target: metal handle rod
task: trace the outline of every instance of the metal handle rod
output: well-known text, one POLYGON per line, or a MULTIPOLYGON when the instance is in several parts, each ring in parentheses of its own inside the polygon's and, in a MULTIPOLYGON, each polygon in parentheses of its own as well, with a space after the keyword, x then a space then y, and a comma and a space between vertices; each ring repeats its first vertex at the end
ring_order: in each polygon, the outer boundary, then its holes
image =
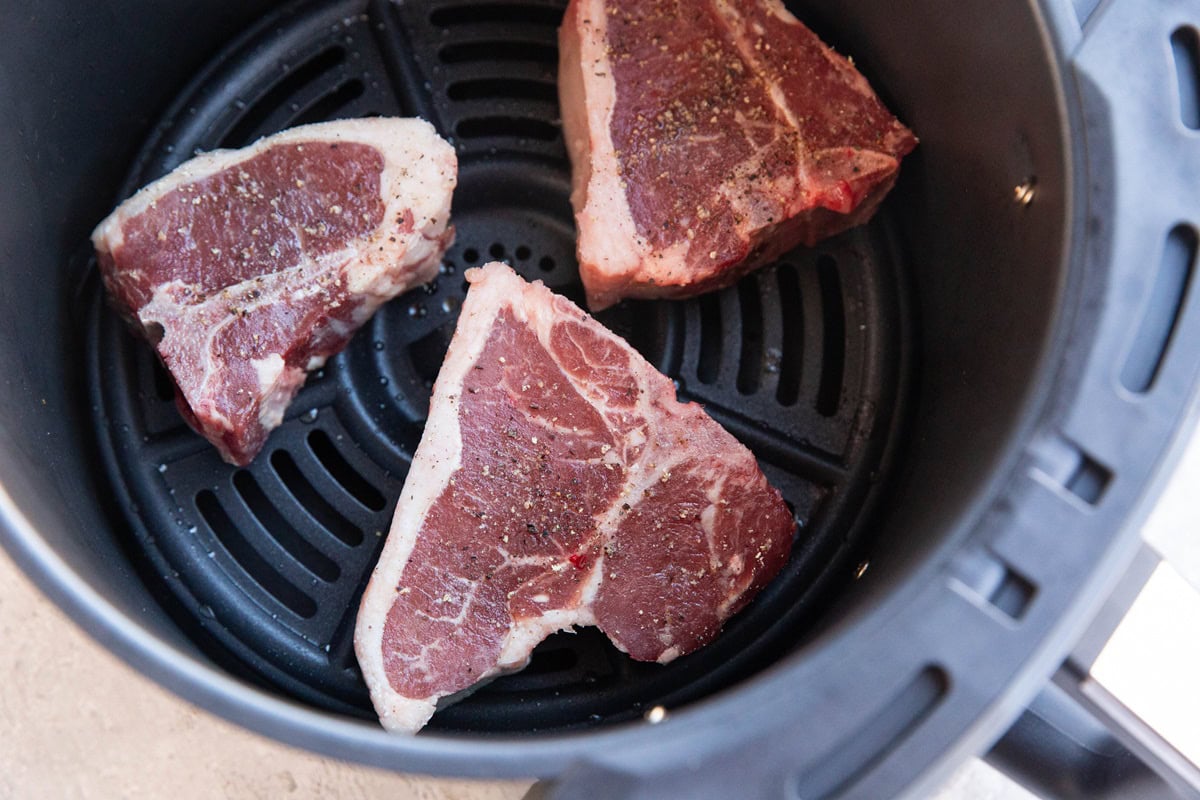
POLYGON ((1053 798, 1186 798, 1200 800, 1200 728, 1187 705, 1200 705, 1196 681, 1200 674, 1200 595, 1147 545, 1087 632, 1044 690, 986 757, 989 761, 1041 796, 1053 798))

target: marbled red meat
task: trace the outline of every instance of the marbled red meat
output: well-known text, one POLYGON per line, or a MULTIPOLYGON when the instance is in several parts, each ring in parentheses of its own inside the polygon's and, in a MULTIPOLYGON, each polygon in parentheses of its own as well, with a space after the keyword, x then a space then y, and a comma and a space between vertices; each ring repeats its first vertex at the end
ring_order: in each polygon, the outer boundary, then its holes
POLYGON ((684 297, 723 287, 800 243, 810 244, 868 220, 897 178, 900 159, 916 146, 916 139, 883 105, 851 62, 826 46, 776 0, 681 0, 647 3, 630 0, 571 0, 560 33, 559 87, 565 136, 573 167, 572 201, 577 219, 580 270, 592 310, 604 308, 624 297, 684 297))
POLYGON ((447 220, 457 169, 454 151, 421 120, 371 119, 305 125, 265 139, 243 150, 213 152, 194 158, 124 202, 92 233, 102 276, 114 304, 153 345, 175 382, 177 403, 184 418, 232 463, 247 464, 260 449, 310 371, 338 351, 383 302, 433 277, 454 233, 447 220))
POLYGON ((389 730, 416 731, 428 720, 438 702, 492 676, 524 667, 534 646, 552 632, 595 624, 632 658, 664 663, 703 645, 783 567, 790 548, 795 522, 777 490, 769 486, 751 453, 695 405, 677 402, 674 385, 622 340, 539 282, 528 284, 505 265, 494 263, 467 272, 471 287, 433 393, 429 419, 406 480, 387 542, 362 601, 356 627, 356 653, 381 721, 389 730))

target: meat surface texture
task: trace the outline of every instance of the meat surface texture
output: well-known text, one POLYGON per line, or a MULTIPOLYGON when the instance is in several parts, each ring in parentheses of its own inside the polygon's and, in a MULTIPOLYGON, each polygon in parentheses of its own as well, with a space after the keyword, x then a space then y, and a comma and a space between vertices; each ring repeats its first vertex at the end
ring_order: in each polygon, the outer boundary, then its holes
POLYGON ((458 169, 453 149, 424 120, 379 118, 305 125, 264 139, 244 149, 215 151, 194 158, 125 201, 92 233, 101 273, 111 299, 133 326, 152 343, 176 384, 176 403, 189 424, 213 443, 227 462, 246 465, 257 454, 310 371, 338 351, 382 303, 433 277, 454 232, 447 222, 458 169))
POLYGON ((490 677, 524 667, 535 645, 558 630, 595 625, 634 659, 666 663, 707 643, 786 563, 796 523, 778 491, 768 484, 751 453, 696 405, 677 402, 674 385, 618 337, 539 282, 528 284, 505 265, 493 263, 467 272, 471 287, 433 392, 429 417, 396 510, 394 522, 359 609, 355 640, 357 657, 381 721, 389 730, 415 732, 431 717, 440 698, 455 695, 490 677))
POLYGON ((576 212, 580 269, 591 310, 600 310, 626 297, 686 297, 723 287, 801 243, 809 245, 868 220, 897 178, 900 159, 917 145, 914 135, 891 115, 850 61, 831 50, 775 0, 680 0, 646 3, 629 0, 571 0, 560 33, 559 89, 565 136, 573 168, 572 203, 576 212))

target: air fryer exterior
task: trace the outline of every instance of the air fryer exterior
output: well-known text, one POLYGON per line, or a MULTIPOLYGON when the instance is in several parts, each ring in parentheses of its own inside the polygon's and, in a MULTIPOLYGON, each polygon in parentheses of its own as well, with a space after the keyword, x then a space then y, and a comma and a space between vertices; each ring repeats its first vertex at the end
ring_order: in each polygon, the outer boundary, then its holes
MULTIPOLYGON (((544 736, 388 735, 372 724, 312 710, 245 682, 203 657, 148 598, 108 535, 84 540, 71 532, 102 527, 109 504, 76 451, 92 438, 81 405, 72 290, 86 266, 86 229, 104 214, 135 148, 178 87, 260 10, 247 5, 219 14, 201 4, 98 4, 0 13, 7 46, 0 56, 0 106, 14 110, 0 131, 0 162, 11 177, 0 185, 0 254, 7 277, 0 294, 6 329, 0 356, 0 406, 0 508, 3 543, 26 571, 82 626, 141 671, 212 712, 287 742, 338 757, 400 770, 473 776, 557 778, 559 796, 875 797, 924 788, 963 756, 983 748, 1008 725, 1064 655, 1136 550, 1139 521, 1190 417, 1200 353, 1180 345, 1200 336, 1196 293, 1183 293, 1148 386, 1122 382, 1133 332, 1143 329, 1166 237, 1178 224, 1197 221, 1197 151, 1179 120, 1169 36, 1200 19, 1196 2, 1116 0, 1083 21, 1065 0, 1039 6, 1039 44, 1056 64, 1061 164, 1040 169, 1039 152, 1017 154, 1032 170, 1008 186, 985 186, 1030 215, 1058 209, 1062 231, 1062 280, 1051 295, 1030 301, 1056 304, 1052 329, 1039 341, 1038 378, 1021 397, 996 458, 973 468, 988 472, 984 487, 946 520, 935 542, 894 555, 907 568, 890 571, 881 556, 855 591, 860 596, 799 648, 737 687, 673 711, 658 725, 636 722, 544 736), (24 263, 69 266, 39 284, 22 273, 24 263), (1027 209, 1017 188, 1034 190, 1027 209)), ((908 484, 902 468, 891 496, 932 489, 908 484)))

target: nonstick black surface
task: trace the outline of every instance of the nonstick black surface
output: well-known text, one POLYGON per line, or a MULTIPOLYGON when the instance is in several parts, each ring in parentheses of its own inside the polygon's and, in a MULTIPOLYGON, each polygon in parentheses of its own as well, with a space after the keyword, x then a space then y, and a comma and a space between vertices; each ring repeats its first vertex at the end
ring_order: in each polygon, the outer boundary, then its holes
MULTIPOLYGON (((316 706, 360 716, 373 716, 352 649, 354 615, 422 430, 430 393, 465 293, 463 270, 495 258, 581 303, 569 195, 570 172, 559 129, 555 82, 560 2, 395 4, 353 1, 291 5, 237 41, 184 91, 144 147, 115 202, 202 150, 240 146, 286 127, 328 119, 380 115, 425 116, 456 146, 461 164, 453 216, 458 235, 434 281, 386 305, 326 368, 313 374, 256 461, 244 470, 224 464, 207 442, 189 430, 174 408, 170 378, 104 302, 98 280, 93 280, 86 372, 99 449, 112 491, 115 528, 129 532, 124 545, 154 594, 201 647, 230 670, 316 706)), ((684 302, 626 302, 597 316, 678 383, 680 398, 697 402, 751 448, 797 514, 797 543, 785 572, 707 648, 666 666, 632 662, 595 630, 558 634, 539 646, 527 670, 495 681, 434 717, 431 728, 514 732, 582 726, 634 716, 655 703, 675 706, 738 682, 797 644, 833 585, 852 580, 866 551, 870 506, 899 437, 909 373, 905 266, 885 207, 871 224, 810 249, 801 249, 723 292, 684 302)))

